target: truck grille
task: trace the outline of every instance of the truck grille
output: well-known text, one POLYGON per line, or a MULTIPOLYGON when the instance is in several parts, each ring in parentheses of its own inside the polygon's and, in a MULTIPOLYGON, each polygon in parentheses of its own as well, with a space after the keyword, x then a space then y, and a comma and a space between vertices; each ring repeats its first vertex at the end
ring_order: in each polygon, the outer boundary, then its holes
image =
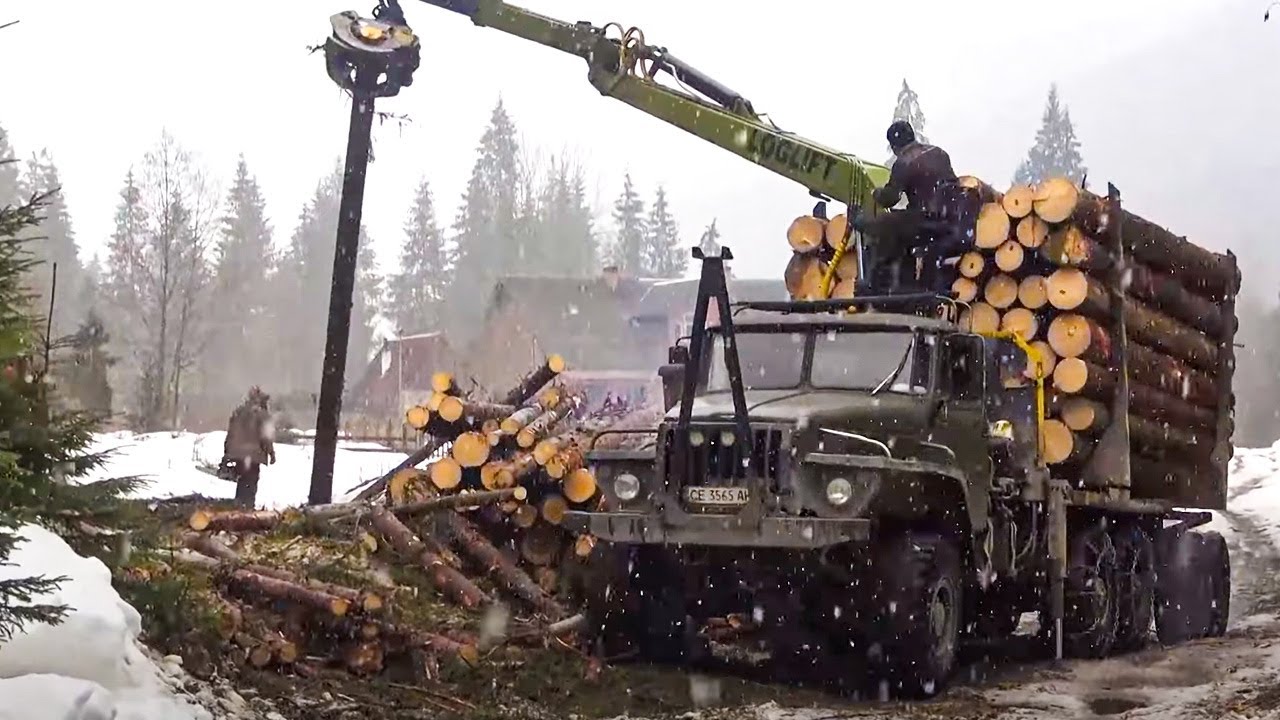
POLYGON ((780 459, 783 434, 780 428, 753 428, 750 458, 746 457, 744 444, 739 442, 726 445, 720 438, 722 431, 736 432, 732 425, 692 425, 689 432, 702 434, 704 441, 699 445, 688 444, 684 468, 675 467, 678 460, 676 450, 679 432, 673 427, 664 428, 662 447, 667 480, 674 485, 696 485, 737 484, 733 481, 762 477, 776 482, 779 475, 780 459))

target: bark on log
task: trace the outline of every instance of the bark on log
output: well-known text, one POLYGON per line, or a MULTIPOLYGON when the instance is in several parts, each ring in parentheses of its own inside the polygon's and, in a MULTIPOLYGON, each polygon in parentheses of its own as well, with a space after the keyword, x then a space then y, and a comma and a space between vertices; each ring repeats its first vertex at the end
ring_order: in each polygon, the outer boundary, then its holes
MULTIPOLYGON (((1131 414, 1159 423, 1172 424, 1185 427, 1199 427, 1209 430, 1217 424, 1214 411, 1194 405, 1176 397, 1130 380, 1129 387, 1129 405, 1131 414)), ((1088 363, 1078 358, 1071 358, 1059 362, 1054 375, 1054 387, 1065 393, 1076 394, 1105 403, 1110 402, 1114 396, 1118 375, 1115 371, 1105 367, 1088 363)))
POLYGON ((1222 308, 1205 298, 1194 294, 1181 285, 1175 277, 1160 273, 1136 262, 1129 262, 1124 272, 1125 288, 1130 294, 1147 301, 1156 307, 1214 338, 1221 337, 1228 324, 1235 326, 1235 317, 1225 318, 1222 308))
POLYGON ((404 469, 416 466, 428 459, 446 442, 437 438, 431 438, 421 447, 356 495, 355 499, 360 501, 369 500, 383 494, 391 478, 398 472, 404 469))
POLYGON ((523 534, 520 539, 520 547, 521 555, 529 564, 537 566, 548 565, 556 561, 560 554, 564 535, 558 528, 553 525, 545 523, 537 523, 523 534))
POLYGON ((432 551, 390 511, 376 506, 371 515, 372 524, 396 551, 406 558, 422 566, 436 589, 463 607, 474 608, 490 600, 485 593, 457 570, 447 565, 441 557, 432 551))
POLYGON ((543 365, 528 374, 502 398, 501 404, 520 406, 533 396, 566 368, 566 363, 560 355, 553 354, 548 356, 543 365))
POLYGON ((1078 225, 1087 233, 1097 236, 1104 235, 1114 223, 1118 221, 1126 249, 1136 260, 1153 268, 1177 276, 1185 287, 1216 300, 1235 295, 1239 288, 1240 276, 1239 269, 1231 258, 1200 247, 1131 212, 1122 210, 1119 218, 1111 218, 1106 199, 1079 190, 1074 201, 1070 203, 1069 217, 1073 224, 1078 225))
POLYGON ((1175 426, 1167 422, 1159 422, 1136 416, 1130 414, 1129 421, 1130 439, 1133 444, 1166 450, 1179 454, 1197 458, 1208 458, 1214 450, 1215 445, 1212 432, 1199 432, 1195 428, 1175 426))
POLYGON ((568 614, 560 603, 546 593, 522 570, 513 563, 480 533, 466 518, 455 515, 449 518, 450 530, 454 537, 459 551, 481 566, 498 582, 538 612, 554 619, 562 618, 568 614))
POLYGON ((465 401, 462 405, 462 416, 469 424, 480 424, 490 420, 502 421, 518 409, 512 405, 479 401, 465 401))
POLYGON ((411 517, 446 510, 481 507, 511 500, 524 501, 528 493, 522 486, 481 492, 467 492, 437 497, 391 508, 398 517, 411 517))
MULTIPOLYGON (((1121 307, 1128 335, 1131 340, 1184 360, 1204 370, 1212 372, 1217 369, 1217 344, 1207 336, 1137 300, 1125 297, 1121 307)), ((1072 268, 1061 268, 1052 274, 1048 280, 1050 303, 1060 310, 1072 310, 1101 322, 1107 322, 1111 316, 1111 297, 1103 285, 1080 270, 1072 268)))
POLYGON ((200 509, 193 512, 188 521, 190 528, 197 531, 258 532, 272 529, 281 523, 284 517, 280 512, 263 510, 259 511, 242 510, 212 511, 200 509))
POLYGON ((517 444, 524 449, 532 448, 537 441, 547 436, 557 424, 571 415, 579 406, 578 398, 571 396, 566 396, 553 408, 543 413, 536 419, 520 430, 517 434, 517 444))
POLYGON ((345 616, 353 605, 349 600, 313 587, 305 586, 300 583, 254 572, 196 552, 174 553, 180 561, 199 566, 216 573, 229 586, 238 589, 250 599, 290 600, 304 606, 339 617, 345 616))

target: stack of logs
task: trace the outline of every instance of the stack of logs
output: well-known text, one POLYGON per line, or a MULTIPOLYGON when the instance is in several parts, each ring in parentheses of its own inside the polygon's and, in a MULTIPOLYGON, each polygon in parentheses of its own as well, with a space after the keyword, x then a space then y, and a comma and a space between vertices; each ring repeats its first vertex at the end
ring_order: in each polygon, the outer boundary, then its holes
MULTIPOLYGON (((974 233, 974 247, 958 260, 952 295, 966 307, 959 316, 961 326, 983 334, 1001 330, 1018 334, 1039 351, 1049 399, 1043 442, 1046 461, 1065 470, 1082 465, 1111 421, 1110 414, 1122 366, 1127 363, 1132 477, 1134 489, 1158 497, 1173 479, 1194 476, 1194 471, 1221 465, 1230 454, 1232 344, 1236 327, 1233 298, 1239 287, 1239 272, 1233 256, 1207 251, 1128 211, 1114 213, 1107 200, 1084 191, 1065 178, 1052 178, 1035 187, 1015 185, 1002 195, 973 177, 961 181, 979 192, 984 202, 974 233), (1117 336, 1117 319, 1122 321, 1126 337, 1117 336), (1123 262, 1118 262, 1116 249, 1123 246, 1123 262)), ((1036 377, 1037 368, 1027 367, 1004 378, 1007 386, 1021 385, 1036 377)))
POLYGON ((847 215, 841 214, 829 220, 812 215, 795 218, 787 232, 787 239, 793 253, 784 273, 785 284, 792 300, 815 300, 827 298, 844 299, 853 297, 858 274, 857 254, 853 252, 843 253, 837 262, 836 249, 844 245, 848 228, 847 215), (837 264, 831 276, 827 295, 822 295, 822 283, 833 261, 837 264))

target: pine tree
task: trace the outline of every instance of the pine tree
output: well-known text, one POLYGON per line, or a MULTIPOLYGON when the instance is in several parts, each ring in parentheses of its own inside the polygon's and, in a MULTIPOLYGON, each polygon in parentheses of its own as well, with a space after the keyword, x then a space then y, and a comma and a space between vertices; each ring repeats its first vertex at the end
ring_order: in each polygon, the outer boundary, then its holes
MULTIPOLYGON (((39 367, 40 346, 21 276, 30 268, 19 238, 35 225, 49 196, 41 195, 34 202, 0 208, 0 509, 0 565, 21 540, 16 531, 23 523, 39 523, 67 535, 74 534, 72 519, 92 510, 97 517, 110 514, 119 495, 141 485, 136 479, 84 484, 68 483, 102 463, 103 456, 87 452, 94 427, 92 420, 83 414, 53 411, 52 394, 39 367)), ((58 587, 66 578, 39 576, 0 580, 0 643, 28 623, 59 622, 68 608, 34 601, 58 587)))
POLYGON ((464 343, 475 332, 484 311, 488 296, 499 277, 519 270, 520 232, 516 229, 522 180, 515 126, 500 98, 479 143, 478 155, 453 227, 456 255, 456 263, 448 307, 451 335, 464 343))
POLYGON ((270 281, 275 262, 272 234, 261 189, 242 155, 238 159, 232 184, 226 196, 218 237, 210 311, 211 340, 205 367, 211 402, 232 406, 248 386, 270 382, 263 375, 264 368, 268 367, 275 349, 269 341, 272 331, 270 323, 272 292, 270 281))
POLYGON ((437 221, 432 193, 428 182, 424 178, 419 184, 404 226, 404 239, 401 246, 399 271, 390 278, 390 313, 400 331, 407 333, 421 332, 438 328, 442 315, 442 308, 452 270, 452 261, 437 221))
POLYGON ((20 192, 23 197, 52 192, 48 202, 42 209, 43 218, 31 231, 32 241, 24 244, 38 262, 27 274, 27 284, 34 296, 34 309, 41 315, 47 315, 51 297, 55 291, 51 340, 72 332, 83 317, 86 308, 78 303, 83 293, 84 273, 78 256, 74 232, 57 168, 47 150, 42 150, 28 161, 26 175, 20 184, 20 192), (53 287, 53 275, 55 262, 57 288, 53 287))
POLYGON ((551 158, 539 197, 540 210, 538 223, 541 236, 539 243, 549 262, 539 270, 549 275, 566 276, 591 276, 597 269, 597 247, 591 211, 586 202, 585 182, 581 167, 564 155, 551 158))
MULTIPOLYGON (((926 120, 921 108, 917 94, 910 87, 905 77, 901 89, 898 95, 892 121, 905 120, 910 124, 915 133, 917 140, 922 143, 929 142, 925 133, 926 120)), ((894 156, 890 154, 890 165, 894 156)))
POLYGON ((699 246, 705 256, 714 257, 719 257, 722 247, 719 242, 720 234, 716 226, 716 220, 714 219, 704 231, 699 242, 699 246))
POLYGON ((634 188, 630 174, 624 174, 623 190, 615 202, 613 216, 616 234, 613 250, 613 261, 622 272, 637 276, 647 276, 652 269, 646 265, 644 248, 647 230, 644 215, 644 203, 634 188))
POLYGON ((1060 104, 1056 85, 1051 85, 1041 125, 1027 159, 1017 169, 1013 182, 1020 184, 1033 184, 1052 177, 1066 177, 1077 183, 1082 182, 1087 172, 1080 153, 1080 143, 1076 137, 1068 109, 1060 104))
POLYGON ((683 276, 688 264, 687 250, 682 247, 676 223, 670 212, 664 187, 660 185, 657 189, 654 202, 647 220, 643 257, 643 264, 648 270, 649 276, 661 278, 674 278, 683 276))
POLYGON ((20 175, 19 166, 14 148, 10 145, 7 132, 0 126, 0 208, 17 205, 21 199, 20 175))

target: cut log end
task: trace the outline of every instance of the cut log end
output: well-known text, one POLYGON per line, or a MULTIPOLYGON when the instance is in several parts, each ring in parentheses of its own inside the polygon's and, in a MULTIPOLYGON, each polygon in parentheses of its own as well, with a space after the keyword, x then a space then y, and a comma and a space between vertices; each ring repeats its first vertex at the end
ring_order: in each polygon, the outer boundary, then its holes
POLYGON ((1061 421, 1070 429, 1078 432, 1095 431, 1104 428, 1108 423, 1108 414, 1105 407, 1100 403, 1085 398, 1073 397, 1065 401, 1059 414, 1061 421))
POLYGON ((1035 214, 1048 223, 1060 223, 1069 219, 1074 211, 1080 195, 1079 190, 1071 180, 1063 177, 1055 177, 1042 182, 1036 187, 1033 207, 1035 214))
POLYGON ((971 303, 977 298, 979 287, 975 281, 967 277, 956 277, 951 286, 952 295, 958 302, 965 303, 971 303))
POLYGON ((974 333, 992 333, 998 330, 1000 322, 999 310, 984 302, 978 302, 963 310, 959 318, 958 323, 963 330, 974 333))
POLYGON ((1008 275, 1000 274, 991 277, 984 286, 983 297, 984 301, 995 309, 1005 309, 1011 307, 1018 297, 1018 282, 1008 275))
POLYGON ((824 238, 826 243, 833 248, 839 248, 845 241, 848 230, 848 222, 845 214, 838 214, 826 224, 824 232, 824 238))
POLYGON ((597 538, 592 535, 579 535, 574 542, 574 555, 579 558, 586 558, 590 556, 597 544, 597 538))
POLYGON ((198 531, 202 531, 209 527, 212 519, 212 513, 207 510, 200 509, 193 512, 188 521, 189 527, 193 530, 198 531))
POLYGON ((249 664, 257 668, 264 668, 272 662, 273 657, 273 653, 269 644, 265 643, 259 643, 250 649, 247 657, 249 664))
POLYGON ((592 472, 586 468, 578 468, 570 473, 563 482, 562 486, 566 499, 573 503, 584 503, 591 499, 596 493, 598 486, 597 481, 592 472))
POLYGON ((425 428, 429 422, 430 418, 430 411, 426 406, 418 405, 410 408, 406 411, 405 419, 405 423, 416 430, 421 430, 425 428))
POLYGON ((1045 306, 1048 302, 1048 292, 1045 277, 1038 275, 1031 275, 1022 279, 1018 288, 1018 301, 1020 305, 1032 310, 1037 310, 1045 306))
POLYGON ((1010 217, 999 203, 985 203, 979 212, 976 226, 974 243, 977 248, 990 250, 998 247, 1010 238, 1011 222, 1010 217))
POLYGON ((1035 196, 1035 190, 1030 185, 1015 184, 1004 194, 1001 204, 1005 212, 1013 219, 1025 218, 1032 213, 1035 196))
POLYGON ((1039 322, 1036 316, 1031 310, 1019 307, 1007 310, 1001 317, 1000 329, 1018 335, 1025 341, 1031 341, 1037 334, 1039 327, 1039 322))
POLYGON ((1053 386, 1064 393, 1072 394, 1077 393, 1084 388, 1088 381, 1089 375, 1088 365, 1081 359, 1074 357, 1060 359, 1053 373, 1053 386))
POLYGON ((556 494, 545 497, 542 501, 540 507, 540 517, 551 525, 561 525, 568 510, 568 502, 563 496, 556 494))
POLYGON ((1025 257, 1024 247, 1016 241, 1008 240, 1000 245, 996 250, 994 256, 995 264, 1002 272, 1011 273, 1015 271, 1023 265, 1025 257))
POLYGON ((481 485, 487 490, 495 490, 499 488, 498 482, 500 473, 504 467, 503 463, 499 461, 491 461, 482 466, 480 472, 480 477, 481 485))
POLYGON ((460 435, 454 442, 451 454, 453 458, 463 468, 481 467, 488 459, 491 448, 487 438, 478 432, 467 432, 460 435))
POLYGON ((449 490, 455 488, 462 482, 462 467, 457 460, 451 457, 446 457, 432 464, 429 471, 432 484, 440 490, 449 490))
MULTIPOLYGON (((1035 350, 1039 358, 1041 367, 1038 377, 1046 379, 1051 378, 1058 362, 1058 357, 1047 341, 1040 340, 1029 343, 1035 350)), ((1038 378, 1034 361, 1029 361, 1025 374, 1027 378, 1033 380, 1038 378)))
POLYGON ((557 374, 563 373, 567 368, 567 363, 561 355, 557 354, 550 354, 546 360, 546 366, 552 373, 557 374))
POLYGON ((963 254, 957 264, 958 271, 962 277, 973 279, 978 278, 982 273, 985 267, 986 263, 985 257, 979 252, 975 251, 970 251, 963 254))
POLYGON ((804 215, 793 220, 786 233, 787 240, 793 251, 801 253, 810 253, 822 245, 825 234, 825 224, 823 220, 810 215, 804 215))
POLYGON ((533 456, 536 463, 544 466, 560 451, 560 440, 557 438, 548 438, 548 439, 538 442, 533 451, 533 456))
POLYGON ((378 593, 366 592, 361 596, 361 608, 366 613, 377 613, 383 610, 385 606, 385 601, 378 593))
POLYGON ((387 491, 392 505, 400 505, 412 500, 415 493, 415 487, 421 476, 421 472, 415 468, 403 468, 395 473, 388 482, 387 491))
POLYGON ((1044 459, 1047 464, 1060 464, 1071 458, 1075 449, 1075 438, 1073 433, 1062 421, 1055 419, 1047 419, 1042 426, 1042 435, 1044 459))
POLYGON ((434 392, 448 393, 455 387, 453 374, 445 371, 439 371, 432 374, 431 379, 431 386, 434 392))
POLYGON ((1055 308, 1062 310, 1072 310, 1080 307, 1089 298, 1090 288, 1089 278, 1082 270, 1072 267, 1064 267, 1056 270, 1046 280, 1048 302, 1055 308))
POLYGON ((539 512, 538 508, 531 505, 521 505, 515 509, 511 516, 511 520, 514 525, 519 528, 526 529, 531 528, 537 521, 539 512))
POLYGON ((443 397, 439 405, 438 414, 444 421, 451 423, 456 422, 462 418, 465 411, 465 405, 462 399, 451 395, 443 397))
POLYGON ((428 409, 432 412, 438 412, 441 404, 449 396, 441 392, 435 391, 428 400, 427 405, 428 409))
POLYGON ((1067 313, 1056 316, 1048 328, 1047 339, 1053 349, 1058 356, 1064 358, 1075 358, 1085 352, 1090 346, 1092 342, 1092 324, 1083 316, 1071 313, 1067 313))
POLYGON ((1040 217, 1032 215, 1020 220, 1015 229, 1015 236, 1018 243, 1027 248, 1034 249, 1041 247, 1048 238, 1050 231, 1049 225, 1040 217))

